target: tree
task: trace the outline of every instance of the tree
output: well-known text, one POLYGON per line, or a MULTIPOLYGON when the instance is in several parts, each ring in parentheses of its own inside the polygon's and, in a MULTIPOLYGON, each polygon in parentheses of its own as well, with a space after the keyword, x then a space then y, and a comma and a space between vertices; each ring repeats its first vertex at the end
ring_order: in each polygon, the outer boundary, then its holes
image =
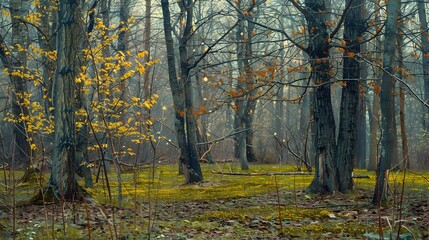
POLYGON ((59 31, 57 37, 57 70, 54 81, 54 94, 53 98, 54 106, 55 127, 54 140, 54 148, 52 158, 52 168, 48 188, 52 190, 54 195, 57 200, 64 200, 79 199, 81 195, 75 175, 76 171, 76 158, 75 154, 76 148, 75 104, 75 79, 80 70, 79 61, 79 42, 82 41, 83 30, 81 22, 81 10, 79 1, 69 0, 61 0, 59 3, 59 31))
MULTIPOLYGON (((391 163, 397 163, 398 154, 397 153, 397 137, 396 128, 395 105, 395 99, 394 92, 395 88, 394 67, 394 62, 396 41, 384 41, 383 69, 380 95, 381 117, 381 125, 382 131, 380 157, 377 167, 377 180, 372 200, 374 204, 386 199, 388 171, 391 167, 391 163)), ((385 29, 385 39, 397 39, 396 35, 398 32, 398 18, 401 4, 400 1, 388 1, 387 6, 387 15, 385 29)))

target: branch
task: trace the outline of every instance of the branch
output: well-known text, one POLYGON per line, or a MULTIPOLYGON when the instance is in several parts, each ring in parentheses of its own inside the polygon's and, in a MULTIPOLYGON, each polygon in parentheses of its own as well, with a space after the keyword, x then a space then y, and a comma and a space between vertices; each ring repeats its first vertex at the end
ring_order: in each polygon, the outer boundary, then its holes
POLYGON ((211 49, 216 45, 232 31, 238 24, 241 20, 239 20, 225 33, 218 39, 212 44, 208 47, 208 48, 189 68, 190 69, 191 69, 195 68, 198 64, 200 62, 205 58, 208 53, 210 53, 211 49))
POLYGON ((233 136, 239 134, 248 130, 249 129, 244 129, 242 130, 225 135, 227 136, 220 137, 220 138, 209 141, 208 142, 198 143, 195 145, 200 145, 211 144, 216 143, 225 139, 231 136, 233 136))
POLYGON ((341 16, 340 20, 334 30, 330 33, 329 38, 332 39, 336 34, 338 32, 342 25, 345 20, 345 17, 351 7, 353 0, 350 0, 348 4, 343 12, 343 14, 341 16))
POLYGON ((232 3, 228 0, 227 2, 243 17, 247 21, 256 25, 263 28, 270 30, 274 32, 280 33, 285 36, 287 40, 303 51, 306 52, 308 51, 307 48, 306 48, 302 46, 291 38, 284 30, 271 27, 268 26, 251 20, 239 9, 232 3))
POLYGON ((372 62, 363 57, 361 59, 366 62, 380 68, 384 73, 389 75, 389 76, 403 84, 410 92, 412 96, 424 106, 424 107, 429 108, 429 103, 426 103, 422 98, 417 95, 414 91, 405 81, 400 78, 389 72, 382 66, 378 64, 372 62))
POLYGON ((285 147, 293 156, 303 163, 304 163, 309 173, 310 171, 311 173, 312 169, 311 165, 300 157, 297 153, 293 152, 292 148, 291 150, 289 146, 290 145, 287 145, 276 136, 274 136, 275 140, 281 145, 285 147))

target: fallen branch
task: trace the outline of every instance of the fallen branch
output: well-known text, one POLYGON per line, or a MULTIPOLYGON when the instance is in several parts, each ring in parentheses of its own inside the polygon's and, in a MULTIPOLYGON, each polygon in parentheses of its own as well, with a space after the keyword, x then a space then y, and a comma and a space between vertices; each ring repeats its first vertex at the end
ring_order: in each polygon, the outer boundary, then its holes
MULTIPOLYGON (((237 176, 265 176, 284 175, 314 175, 313 173, 309 172, 273 172, 253 173, 240 173, 228 172, 224 172, 213 170, 210 171, 214 174, 228 175, 237 176)), ((371 178, 367 175, 364 175, 358 174, 351 177, 356 178, 371 178)))

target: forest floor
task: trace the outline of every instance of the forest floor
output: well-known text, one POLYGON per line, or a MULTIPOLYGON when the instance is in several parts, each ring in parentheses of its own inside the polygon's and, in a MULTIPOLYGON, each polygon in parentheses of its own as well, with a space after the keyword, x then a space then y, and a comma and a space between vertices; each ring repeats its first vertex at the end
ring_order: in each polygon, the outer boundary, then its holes
MULTIPOLYGON (((387 239, 396 239, 399 225, 401 239, 429 239, 429 173, 409 172, 396 172, 390 174, 390 200, 379 208, 370 205, 375 178, 374 173, 356 169, 355 173, 367 175, 371 178, 354 178, 356 190, 348 194, 318 195, 308 194, 304 190, 309 184, 313 176, 309 175, 269 175, 237 176, 214 174, 212 170, 224 172, 239 172, 238 166, 228 164, 203 166, 205 182, 192 185, 183 185, 183 176, 177 175, 177 166, 165 165, 140 170, 138 174, 126 172, 121 175, 121 186, 118 188, 118 178, 113 172, 108 175, 110 184, 111 198, 109 198, 107 182, 103 177, 92 189, 85 189, 93 197, 93 201, 87 203, 71 202, 57 204, 31 205, 26 203, 40 188, 38 183, 23 183, 11 181, 6 173, 6 180, 0 177, 0 239, 173 239, 379 239, 380 229, 387 239), (122 201, 122 209, 118 206, 122 201), (405 183, 403 192, 401 186, 405 183), (8 186, 6 190, 3 184, 8 186)), ((268 173, 297 171, 293 167, 285 165, 251 165, 251 170, 245 173, 268 173)), ((21 172, 15 172, 15 179, 19 179, 21 172)))

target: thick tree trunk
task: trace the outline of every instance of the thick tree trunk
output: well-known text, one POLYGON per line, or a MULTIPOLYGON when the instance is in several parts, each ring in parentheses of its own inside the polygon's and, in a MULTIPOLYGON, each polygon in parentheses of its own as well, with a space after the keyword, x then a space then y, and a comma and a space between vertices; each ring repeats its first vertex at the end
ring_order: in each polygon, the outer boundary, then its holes
POLYGON ((313 70, 312 74, 312 78, 315 84, 322 84, 315 89, 314 123, 317 129, 315 144, 316 148, 315 167, 315 176, 308 190, 312 192, 333 192, 337 190, 337 181, 336 172, 334 164, 335 136, 335 123, 332 106, 331 97, 331 91, 329 69, 330 69, 329 56, 328 36, 326 23, 327 11, 325 1, 313 0, 306 0, 305 5, 310 12, 310 16, 306 16, 310 42, 308 48, 308 52, 310 59, 310 63, 313 70))
MULTIPOLYGON (((378 203, 386 198, 387 190, 385 186, 388 171, 391 167, 391 163, 397 163, 398 156, 397 151, 397 137, 396 128, 395 105, 395 98, 394 94, 395 86, 395 80, 392 74, 394 74, 393 66, 395 53, 396 41, 385 41, 384 45, 383 66, 384 70, 382 76, 381 91, 380 95, 381 117, 382 136, 381 143, 380 159, 377 168, 377 181, 373 197, 373 203, 378 203)), ((398 32, 398 17, 401 3, 398 1, 389 1, 387 5, 387 14, 385 35, 385 39, 396 39, 396 35, 398 32)))
POLYGON ((76 158, 75 154, 76 150, 75 109, 75 78, 79 70, 79 53, 78 48, 83 40, 81 36, 83 34, 81 22, 82 17, 80 8, 79 1, 69 0, 60 1, 59 19, 60 25, 57 40, 57 73, 55 77, 54 88, 54 115, 55 119, 54 148, 51 174, 49 182, 49 187, 51 187, 57 199, 78 199, 81 197, 75 175, 76 171, 76 158))
MULTIPOLYGON (((338 139, 335 154, 335 158, 338 181, 338 190, 341 192, 347 192, 353 190, 353 182, 352 178, 353 166, 353 160, 355 159, 357 150, 357 141, 358 113, 359 93, 360 65, 356 58, 357 54, 361 53, 359 37, 362 40, 362 34, 365 26, 362 14, 363 0, 353 0, 349 10, 346 14, 344 24, 344 39, 348 48, 344 53, 343 68, 343 79, 348 80, 344 84, 342 91, 340 110, 340 118, 338 139)), ((346 5, 349 5, 351 0, 346 0, 346 5)))

